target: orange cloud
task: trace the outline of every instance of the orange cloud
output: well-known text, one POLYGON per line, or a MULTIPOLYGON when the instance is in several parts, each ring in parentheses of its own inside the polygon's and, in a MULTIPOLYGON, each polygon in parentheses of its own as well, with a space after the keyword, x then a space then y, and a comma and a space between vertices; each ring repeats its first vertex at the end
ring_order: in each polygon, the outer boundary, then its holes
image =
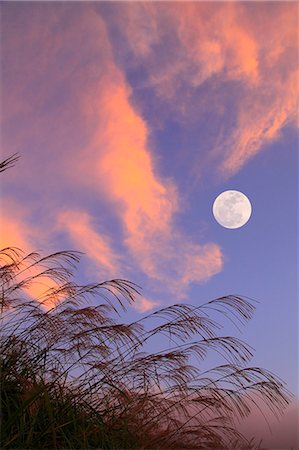
MULTIPOLYGON (((176 215, 180 212, 180 200, 174 181, 159 176, 158 163, 149 145, 149 128, 132 99, 132 91, 120 67, 115 61, 105 22, 93 6, 78 6, 78 14, 69 6, 61 7, 58 12, 49 5, 45 9, 36 7, 37 26, 33 27, 27 15, 21 25, 30 30, 24 43, 19 35, 12 36, 8 48, 8 56, 22 51, 20 56, 24 69, 21 75, 16 69, 16 57, 12 58, 10 73, 17 73, 16 83, 24 88, 17 97, 24 97, 20 105, 12 103, 7 118, 26 111, 25 105, 30 105, 30 127, 23 126, 16 139, 11 139, 17 148, 23 141, 35 143, 26 156, 27 162, 23 180, 30 179, 29 190, 33 203, 36 193, 43 197, 43 202, 51 212, 51 220, 55 215, 55 208, 62 210, 66 201, 61 191, 78 190, 79 204, 85 193, 99 196, 99 201, 113 208, 112 214, 119 220, 123 228, 123 235, 116 236, 118 246, 124 244, 128 263, 124 264, 113 247, 108 237, 96 229, 92 217, 85 213, 81 203, 75 213, 72 206, 58 218, 59 223, 67 232, 77 248, 87 253, 106 276, 115 275, 120 270, 132 271, 133 267, 143 272, 156 284, 181 298, 185 296, 189 283, 205 281, 222 269, 222 257, 220 249, 214 244, 202 245, 179 232, 175 224, 176 215), (69 11, 73 14, 71 21, 65 20, 69 11), (44 149, 42 158, 38 153, 40 148, 44 149), (62 87, 66 98, 60 98, 62 87), (33 164, 36 174, 31 177, 33 164), (59 27, 61 31, 58 36, 56 31, 59 27)), ((157 13, 146 18, 146 27, 154 27, 155 33, 151 36, 146 32, 148 42, 135 41, 139 52, 150 57, 152 41, 159 40, 158 34, 157 13)), ((217 60, 214 67, 211 63, 207 76, 222 67, 223 61, 220 44, 214 40, 207 40, 197 51, 205 50, 207 63, 210 50, 217 60)), ((6 105, 10 103, 13 88, 9 85, 6 105)), ((174 75, 185 66, 181 66, 174 66, 174 75)), ((163 70, 157 73, 157 83, 163 74, 163 70)), ((192 83, 198 83, 196 75, 192 83)), ((144 11, 149 9, 144 4, 144 11)), ((49 236, 53 230, 48 229, 49 236)))
POLYGON ((161 288, 174 295, 177 300, 183 300, 186 298, 188 289, 191 283, 205 282, 222 270, 223 266, 223 256, 221 250, 218 245, 210 243, 202 245, 193 242, 185 236, 177 232, 174 227, 172 231, 173 235, 154 234, 134 235, 127 238, 127 246, 133 250, 141 269, 153 280, 157 283, 157 290, 161 288))
POLYGON ((216 273, 221 271, 222 267, 222 254, 220 249, 218 245, 214 244, 207 244, 201 247, 193 245, 191 250, 194 250, 186 254, 186 261, 182 278, 181 282, 186 286, 190 283, 199 280, 207 280, 211 277, 216 273))
POLYGON ((175 216, 179 211, 179 200, 177 191, 173 181, 159 176, 157 166, 148 144, 149 129, 146 123, 132 103, 131 91, 122 73, 115 63, 112 50, 106 35, 104 24, 99 22, 99 28, 103 34, 101 41, 104 62, 103 71, 92 93, 85 98, 83 106, 87 119, 93 122, 94 129, 93 138, 87 148, 84 160, 97 161, 93 166, 83 167, 80 158, 79 177, 99 190, 113 203, 116 214, 121 220, 125 235, 124 241, 131 256, 146 275, 169 292, 175 293, 182 298, 191 282, 204 282, 222 269, 222 257, 220 249, 214 244, 206 244, 204 247, 178 232, 175 226, 175 216))
POLYGON ((267 3, 226 2, 214 4, 210 2, 169 3, 149 2, 145 4, 128 4, 121 9, 122 17, 115 16, 114 20, 121 30, 125 40, 135 58, 134 64, 140 64, 145 72, 143 84, 152 88, 172 116, 176 116, 177 120, 194 123, 198 114, 204 113, 207 106, 213 104, 214 115, 219 114, 226 129, 230 131, 220 139, 214 141, 208 160, 217 161, 218 168, 224 177, 229 177, 244 166, 248 160, 261 151, 267 143, 279 137, 280 132, 286 124, 295 122, 297 116, 298 94, 298 17, 297 4, 290 2, 277 2, 271 7, 267 3), (225 103, 223 92, 227 89, 232 92, 233 108, 225 103), (206 82, 210 82, 209 98, 205 101, 204 86, 206 82), (227 127, 225 123, 232 110, 235 114, 227 127), (196 96, 196 89, 202 87, 201 95, 196 96), (146 26, 144 24, 145 17, 151 17, 146 26))
POLYGON ((84 252, 97 264, 97 268, 103 275, 116 277, 120 269, 120 263, 118 255, 112 250, 110 239, 105 235, 97 232, 91 222, 91 218, 86 212, 78 211, 65 211, 58 216, 59 228, 66 230, 75 245, 76 249, 84 252))
POLYGON ((162 183, 155 174, 151 156, 147 148, 147 128, 145 123, 130 104, 129 99, 129 91, 123 80, 119 83, 108 83, 104 85, 99 104, 101 112, 98 132, 95 137, 96 145, 102 146, 105 141, 105 150, 100 156, 97 167, 100 173, 109 183, 109 195, 115 200, 119 200, 125 204, 125 209, 123 217, 126 227, 130 233, 138 233, 142 227, 146 227, 150 224, 151 230, 168 231, 170 217, 176 209, 176 194, 174 188, 162 183))
POLYGON ((21 249, 26 252, 28 252, 32 249, 30 244, 27 238, 25 238, 23 225, 10 219, 6 217, 5 220, 2 217, 1 224, 0 245, 1 249, 9 247, 17 247, 21 249))
POLYGON ((230 175, 242 168, 247 161, 262 150, 265 144, 278 138, 284 126, 288 124, 296 125, 298 98, 298 84, 299 74, 296 56, 298 52, 298 21, 296 11, 296 4, 276 4, 273 11, 263 5, 256 9, 256 14, 251 11, 246 16, 246 8, 238 7, 238 15, 240 24, 243 28, 250 29, 251 35, 256 44, 259 66, 259 77, 257 85, 252 88, 248 87, 240 101, 235 128, 223 146, 226 150, 220 168, 224 174, 230 175), (259 20, 257 20, 257 14, 259 14, 259 20))
MULTIPOLYGON (((122 30, 133 53, 141 60, 146 60, 150 84, 154 85, 158 90, 160 95, 169 95, 169 84, 187 83, 193 86, 198 86, 212 76, 224 72, 224 77, 237 78, 244 77, 250 79, 258 77, 258 48, 256 40, 251 34, 250 29, 245 29, 239 22, 240 16, 238 7, 233 3, 225 3, 213 5, 207 3, 191 2, 185 4, 177 2, 170 4, 157 4, 148 2, 147 4, 132 4, 122 8, 121 14, 118 18, 120 27, 125 19, 126 25, 122 30), (168 42, 168 48, 163 47, 163 37, 172 35, 168 42), (143 22, 149 17, 146 26, 143 22), (165 53, 163 58, 161 52, 165 53)), ((176 95, 175 89, 172 95, 176 95)))
POLYGON ((256 99, 245 98, 243 101, 243 107, 238 116, 238 125, 225 145, 229 148, 220 168, 225 176, 233 174, 243 167, 248 160, 261 151, 265 144, 279 137, 280 133, 285 125, 292 122, 295 122, 296 116, 298 89, 298 74, 294 71, 289 77, 286 85, 282 79, 276 81, 276 96, 269 99, 269 101, 264 103, 256 99), (280 91, 281 97, 277 96, 280 91))
MULTIPOLYGON (((23 251, 26 254, 33 252, 39 251, 39 246, 36 244, 40 237, 39 231, 39 227, 33 224, 29 224, 29 215, 30 207, 28 204, 25 209, 24 205, 13 199, 8 197, 3 197, 1 203, 0 233, 0 247, 1 249, 9 247, 16 247, 23 251)), ((14 170, 15 168, 7 170, 6 174, 8 175, 10 170, 14 170)))
MULTIPOLYGON (((36 251, 34 244, 35 240, 31 230, 22 217, 18 217, 14 214, 15 218, 13 220, 7 213, 5 219, 2 219, 1 224, 0 247, 2 249, 9 247, 16 247, 24 252, 24 256, 31 252, 36 251)), ((58 284, 51 278, 47 276, 40 276, 36 280, 23 287, 24 292, 37 301, 42 302, 45 308, 50 308, 54 306, 50 296, 46 302, 46 295, 48 290, 57 288, 58 284)), ((38 276, 42 271, 42 269, 36 266, 30 267, 30 262, 25 262, 22 266, 20 273, 16 275, 15 283, 19 283, 29 278, 38 276)))

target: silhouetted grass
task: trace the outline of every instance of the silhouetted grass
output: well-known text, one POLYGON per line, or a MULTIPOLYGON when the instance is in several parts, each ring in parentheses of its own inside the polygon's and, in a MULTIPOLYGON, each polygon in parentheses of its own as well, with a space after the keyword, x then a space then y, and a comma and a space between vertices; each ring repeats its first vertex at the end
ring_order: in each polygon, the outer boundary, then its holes
POLYGON ((60 252, 44 257, 36 253, 25 255, 17 248, 8 248, 1 251, 1 325, 0 348, 1 380, 1 448, 44 449, 160 449, 254 448, 237 432, 235 418, 247 416, 256 402, 257 406, 262 401, 276 415, 288 404, 289 396, 281 381, 267 370, 247 366, 252 354, 251 349, 239 339, 228 336, 219 336, 220 326, 208 314, 215 311, 235 321, 245 322, 251 318, 254 308, 247 300, 236 296, 225 296, 196 307, 186 304, 177 304, 160 309, 132 323, 122 323, 120 314, 138 295, 139 287, 126 280, 112 280, 97 284, 79 285, 73 280, 73 272, 79 260, 79 254, 75 252, 60 252), (200 364, 213 349, 223 357, 223 364, 205 372, 200 371, 200 364), (41 282, 45 283, 45 277, 52 280, 54 287, 46 288, 40 298, 32 298, 29 294, 34 286, 41 282), (168 348, 163 351, 149 353, 143 349, 158 337, 168 348), (97 300, 97 306, 89 305, 92 298, 97 300), (191 365, 190 360, 194 356, 197 360, 196 365, 191 365))
POLYGON ((19 159, 20 157, 17 153, 0 162, 0 173, 1 173, 10 168, 14 166, 14 165, 19 159))

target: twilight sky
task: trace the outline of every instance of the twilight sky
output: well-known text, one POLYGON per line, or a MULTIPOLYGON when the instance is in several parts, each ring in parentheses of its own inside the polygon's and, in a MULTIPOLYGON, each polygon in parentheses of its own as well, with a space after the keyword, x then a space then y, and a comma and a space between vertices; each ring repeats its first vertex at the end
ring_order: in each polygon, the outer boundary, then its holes
MULTIPOLYGON (((46 252, 67 249, 84 251, 79 277, 87 282, 113 278, 127 278, 143 286, 143 295, 127 315, 128 321, 156 307, 183 301, 196 304, 227 294, 241 294, 258 300, 256 314, 240 336, 256 350, 253 363, 271 370, 285 380, 290 390, 298 394, 297 224, 298 68, 298 4, 293 2, 203 3, 181 2, 2 2, 1 30, 2 61, 1 72, 2 159, 17 152, 22 156, 16 167, 2 175, 2 195, 1 244, 46 252), (253 209, 251 219, 243 228, 233 230, 222 228, 213 218, 212 205, 219 193, 229 189, 241 190, 250 198, 253 209)), ((232 331, 227 323, 225 330, 232 331)))

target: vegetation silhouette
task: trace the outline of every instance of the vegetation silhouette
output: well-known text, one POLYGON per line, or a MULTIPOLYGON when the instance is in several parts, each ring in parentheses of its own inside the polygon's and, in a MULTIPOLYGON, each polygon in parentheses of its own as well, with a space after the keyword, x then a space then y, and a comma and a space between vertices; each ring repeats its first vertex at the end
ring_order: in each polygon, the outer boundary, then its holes
MULTIPOLYGON (((80 258, 80 252, 64 251, 45 256, 36 253, 24 254, 21 249, 8 247, 0 251, 1 307, 0 361, 1 395, 1 448, 44 449, 158 449, 257 448, 237 431, 236 420, 249 414, 254 406, 260 407, 262 401, 273 414, 279 414, 288 404, 290 396, 282 381, 265 369, 247 366, 252 354, 252 349, 238 338, 220 335, 221 325, 212 317, 215 312, 230 319, 238 326, 240 320, 243 324, 252 317, 254 307, 249 300, 234 295, 224 296, 195 307, 188 304, 175 304, 155 311, 131 323, 121 322, 121 314, 140 294, 140 287, 128 280, 116 279, 94 284, 81 285, 76 282, 74 273, 80 258), (201 370, 200 365, 211 351, 217 351, 224 363, 210 370, 201 370), (156 339, 165 344, 165 350, 154 352, 145 351, 156 339), (36 287, 40 288, 38 296, 33 294, 36 287)), ((16 162, 10 158, 0 165, 3 170, 16 162)))

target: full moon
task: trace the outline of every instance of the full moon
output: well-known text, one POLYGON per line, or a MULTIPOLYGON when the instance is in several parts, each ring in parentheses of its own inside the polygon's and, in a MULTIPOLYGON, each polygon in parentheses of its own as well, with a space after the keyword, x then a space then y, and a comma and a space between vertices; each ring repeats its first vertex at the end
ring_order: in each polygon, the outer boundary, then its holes
POLYGON ((252 211, 252 207, 250 202, 246 195, 239 191, 233 190, 228 190, 221 193, 215 200, 213 206, 213 214, 217 222, 221 225, 226 228, 233 229, 239 228, 247 223, 251 215, 252 211))

